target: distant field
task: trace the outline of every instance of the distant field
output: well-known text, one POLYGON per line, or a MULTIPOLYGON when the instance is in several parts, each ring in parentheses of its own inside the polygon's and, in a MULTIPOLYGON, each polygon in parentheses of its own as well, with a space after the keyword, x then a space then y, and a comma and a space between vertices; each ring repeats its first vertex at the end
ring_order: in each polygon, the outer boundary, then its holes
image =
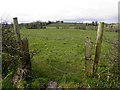
MULTIPOLYGON (((91 37, 92 43, 92 59, 94 58, 94 54, 96 37, 96 31, 92 30, 86 30, 68 29, 63 29, 49 28, 47 29, 25 29, 21 30, 21 33, 22 37, 27 37, 29 40, 30 51, 36 49, 37 53, 32 59, 32 70, 34 74, 35 74, 37 79, 34 80, 33 86, 37 87, 37 82, 43 83, 48 81, 51 80, 59 82, 60 86, 69 87, 73 87, 82 86, 81 83, 83 82, 84 78, 84 56, 85 50, 84 45, 86 36, 91 37), (67 85, 67 86, 64 85, 68 84, 67 85)), ((106 61, 102 59, 104 58, 110 47, 108 43, 104 41, 106 41, 106 39, 108 39, 114 42, 117 38, 117 33, 113 32, 104 32, 102 48, 101 61, 102 62, 106 62, 106 61)), ((93 60, 91 60, 91 63, 93 63, 93 60)))

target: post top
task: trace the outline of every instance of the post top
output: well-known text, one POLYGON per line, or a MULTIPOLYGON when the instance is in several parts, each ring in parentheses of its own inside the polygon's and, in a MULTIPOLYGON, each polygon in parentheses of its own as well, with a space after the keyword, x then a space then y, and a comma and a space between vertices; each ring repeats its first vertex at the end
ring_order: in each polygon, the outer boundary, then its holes
POLYGON ((100 22, 99 25, 100 27, 104 27, 104 22, 100 22))
POLYGON ((99 22, 102 24, 104 24, 104 22, 99 22))
POLYGON ((17 17, 13 17, 13 19, 17 19, 17 17))

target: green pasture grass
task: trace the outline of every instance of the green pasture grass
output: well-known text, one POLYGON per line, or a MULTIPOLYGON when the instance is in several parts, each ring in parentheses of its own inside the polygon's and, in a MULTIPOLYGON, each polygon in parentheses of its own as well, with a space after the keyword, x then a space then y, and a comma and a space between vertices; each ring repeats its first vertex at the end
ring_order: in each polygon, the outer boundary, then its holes
MULTIPOLYGON (((37 53, 36 54, 32 59, 32 71, 36 78, 44 78, 46 81, 46 78, 49 82, 50 80, 59 82, 60 85, 63 86, 67 87, 67 85, 70 87, 74 86, 74 87, 79 85, 81 87, 85 85, 83 85, 84 77, 84 67, 85 61, 84 57, 85 53, 85 38, 87 37, 91 37, 92 45, 92 53, 91 68, 92 68, 93 61, 95 50, 96 34, 97 32, 93 30, 86 30, 68 29, 62 29, 48 28, 46 29, 22 29, 21 32, 22 37, 27 37, 29 41, 29 44, 30 52, 35 49, 37 53)), ((104 32, 102 47, 101 54, 101 62, 104 62, 103 58, 105 57, 105 54, 110 48, 109 44, 105 41, 108 39, 112 42, 114 42, 117 38, 117 33, 113 32, 104 32)))

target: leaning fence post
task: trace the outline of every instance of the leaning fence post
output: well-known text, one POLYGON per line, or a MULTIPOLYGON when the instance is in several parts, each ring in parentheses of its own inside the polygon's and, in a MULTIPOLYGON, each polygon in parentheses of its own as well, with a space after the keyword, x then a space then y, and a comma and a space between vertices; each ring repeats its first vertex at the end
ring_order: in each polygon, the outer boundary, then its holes
POLYGON ((20 46, 20 40, 21 40, 19 27, 18 22, 18 20, 16 16, 14 19, 13 17, 13 22, 14 32, 16 36, 17 40, 20 46))
POLYGON ((98 28, 96 42, 96 46, 95 55, 93 67, 93 77, 96 77, 97 76, 96 72, 97 74, 98 64, 100 56, 101 49, 102 41, 103 34, 104 22, 100 22, 98 28))
POLYGON ((15 18, 17 17, 13 18, 14 25, 13 23, 14 29, 14 33, 15 33, 18 45, 20 48, 19 47, 20 52, 19 50, 20 53, 19 54, 21 63, 20 61, 20 65, 16 71, 13 77, 13 84, 17 87, 23 88, 25 86, 21 87, 23 86, 20 86, 20 82, 21 80, 26 81, 30 81, 31 77, 31 60, 29 52, 29 46, 28 39, 27 38, 23 38, 21 41, 20 32, 20 31, 17 18, 15 18))
POLYGON ((91 72, 91 68, 89 67, 91 67, 90 63, 91 55, 91 38, 87 37, 86 36, 85 45, 85 76, 89 76, 91 72))

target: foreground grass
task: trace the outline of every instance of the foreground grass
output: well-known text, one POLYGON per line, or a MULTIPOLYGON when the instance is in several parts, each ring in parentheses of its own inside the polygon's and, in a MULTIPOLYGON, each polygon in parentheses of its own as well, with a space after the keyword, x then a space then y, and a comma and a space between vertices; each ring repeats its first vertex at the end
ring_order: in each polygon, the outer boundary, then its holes
MULTIPOLYGON (((48 29, 43 29, 45 30, 39 29, 30 29, 32 30, 25 29, 21 30, 22 36, 23 37, 27 37, 29 40, 30 51, 36 50, 35 51, 36 55, 32 58, 32 71, 35 76, 32 83, 33 87, 38 87, 49 81, 54 81, 58 82, 60 87, 70 88, 71 87, 85 87, 84 82, 85 82, 84 75, 84 56, 85 50, 84 45, 86 36, 91 37, 92 43, 92 52, 91 69, 92 67, 94 55, 95 45, 96 35, 96 31, 90 30, 86 30, 64 29, 54 29, 56 28, 50 29, 51 28, 48 29)), ((103 42, 102 47, 101 59, 100 63, 104 63, 104 65, 107 61, 103 59, 108 51, 110 47, 109 46, 107 42, 104 41, 107 39, 109 39, 114 42, 116 40, 117 36, 118 35, 114 32, 104 32, 103 42)), ((94 87, 93 84, 93 79, 92 81, 89 77, 88 81, 89 87, 94 87)))

